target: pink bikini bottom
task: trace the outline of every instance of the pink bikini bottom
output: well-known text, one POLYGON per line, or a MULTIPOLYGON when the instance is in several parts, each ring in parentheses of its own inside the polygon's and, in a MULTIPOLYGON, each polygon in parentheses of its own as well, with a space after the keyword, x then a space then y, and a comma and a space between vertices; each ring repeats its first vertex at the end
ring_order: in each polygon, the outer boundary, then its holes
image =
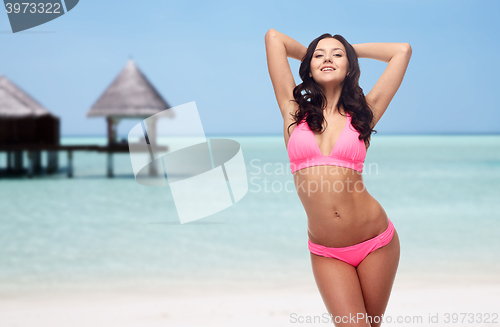
POLYGON ((327 247, 313 243, 308 239, 308 243, 309 251, 314 254, 325 257, 335 258, 343 261, 355 267, 357 267, 363 260, 366 256, 377 249, 386 245, 391 241, 395 230, 390 218, 389 221, 388 219, 389 225, 385 231, 371 239, 351 246, 337 248, 327 247))

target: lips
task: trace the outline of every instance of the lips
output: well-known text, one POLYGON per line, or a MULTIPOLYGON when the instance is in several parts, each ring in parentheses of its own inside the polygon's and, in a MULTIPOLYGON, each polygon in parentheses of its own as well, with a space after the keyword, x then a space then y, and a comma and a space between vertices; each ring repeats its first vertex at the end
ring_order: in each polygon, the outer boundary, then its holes
POLYGON ((330 66, 325 66, 321 68, 321 71, 323 71, 327 68, 331 68, 331 70, 326 70, 329 71, 333 71, 336 69, 334 67, 330 66))

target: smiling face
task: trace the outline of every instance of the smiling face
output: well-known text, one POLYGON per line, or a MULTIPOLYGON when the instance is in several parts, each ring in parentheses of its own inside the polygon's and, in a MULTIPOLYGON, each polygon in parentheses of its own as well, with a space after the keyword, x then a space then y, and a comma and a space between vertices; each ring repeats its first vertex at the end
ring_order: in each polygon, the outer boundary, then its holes
POLYGON ((309 76, 313 78, 316 83, 323 86, 335 84, 341 84, 344 80, 348 72, 349 66, 345 48, 341 42, 333 38, 325 38, 319 41, 311 59, 309 76), (327 67, 331 67, 331 69, 324 69, 327 67))

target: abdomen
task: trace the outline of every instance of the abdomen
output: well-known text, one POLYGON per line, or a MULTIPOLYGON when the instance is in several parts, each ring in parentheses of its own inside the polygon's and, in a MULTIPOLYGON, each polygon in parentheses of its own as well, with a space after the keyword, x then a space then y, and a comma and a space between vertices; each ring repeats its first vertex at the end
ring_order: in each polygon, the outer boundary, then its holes
POLYGON ((297 192, 306 212, 308 219, 308 237, 314 243, 332 247, 343 247, 356 244, 376 236, 384 231, 388 223, 386 212, 377 200, 370 195, 365 186, 362 175, 353 170, 335 166, 318 166, 309 168, 304 172, 298 171, 293 175, 297 192), (312 173, 314 168, 319 168, 323 172, 325 167, 329 168, 330 173, 312 173))

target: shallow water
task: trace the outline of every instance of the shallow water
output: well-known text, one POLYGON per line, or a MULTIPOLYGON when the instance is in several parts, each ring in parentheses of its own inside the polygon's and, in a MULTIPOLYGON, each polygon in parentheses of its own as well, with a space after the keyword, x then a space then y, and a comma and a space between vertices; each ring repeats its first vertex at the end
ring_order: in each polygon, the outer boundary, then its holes
MULTIPOLYGON (((295 281, 312 278, 307 245, 306 215, 295 190, 283 138, 274 137, 224 137, 238 141, 241 145, 247 168, 249 190, 245 197, 233 206, 196 222, 180 225, 169 187, 148 187, 136 183, 128 154, 114 155, 115 178, 106 178, 106 155, 97 153, 74 152, 74 178, 68 179, 65 172, 66 154, 60 153, 60 171, 57 175, 0 179, 0 288, 18 288, 69 283, 81 284, 108 281, 132 281, 146 280, 169 283, 193 280, 235 280, 295 281)), ((400 274, 414 274, 420 272, 479 274, 500 272, 500 136, 390 136, 373 136, 365 164, 372 167, 364 170, 364 180, 369 192, 381 203, 398 231, 401 244, 400 274)), ((106 138, 63 138, 63 144, 105 144, 106 138)), ((5 165, 5 153, 0 153, 0 164, 5 165)))

